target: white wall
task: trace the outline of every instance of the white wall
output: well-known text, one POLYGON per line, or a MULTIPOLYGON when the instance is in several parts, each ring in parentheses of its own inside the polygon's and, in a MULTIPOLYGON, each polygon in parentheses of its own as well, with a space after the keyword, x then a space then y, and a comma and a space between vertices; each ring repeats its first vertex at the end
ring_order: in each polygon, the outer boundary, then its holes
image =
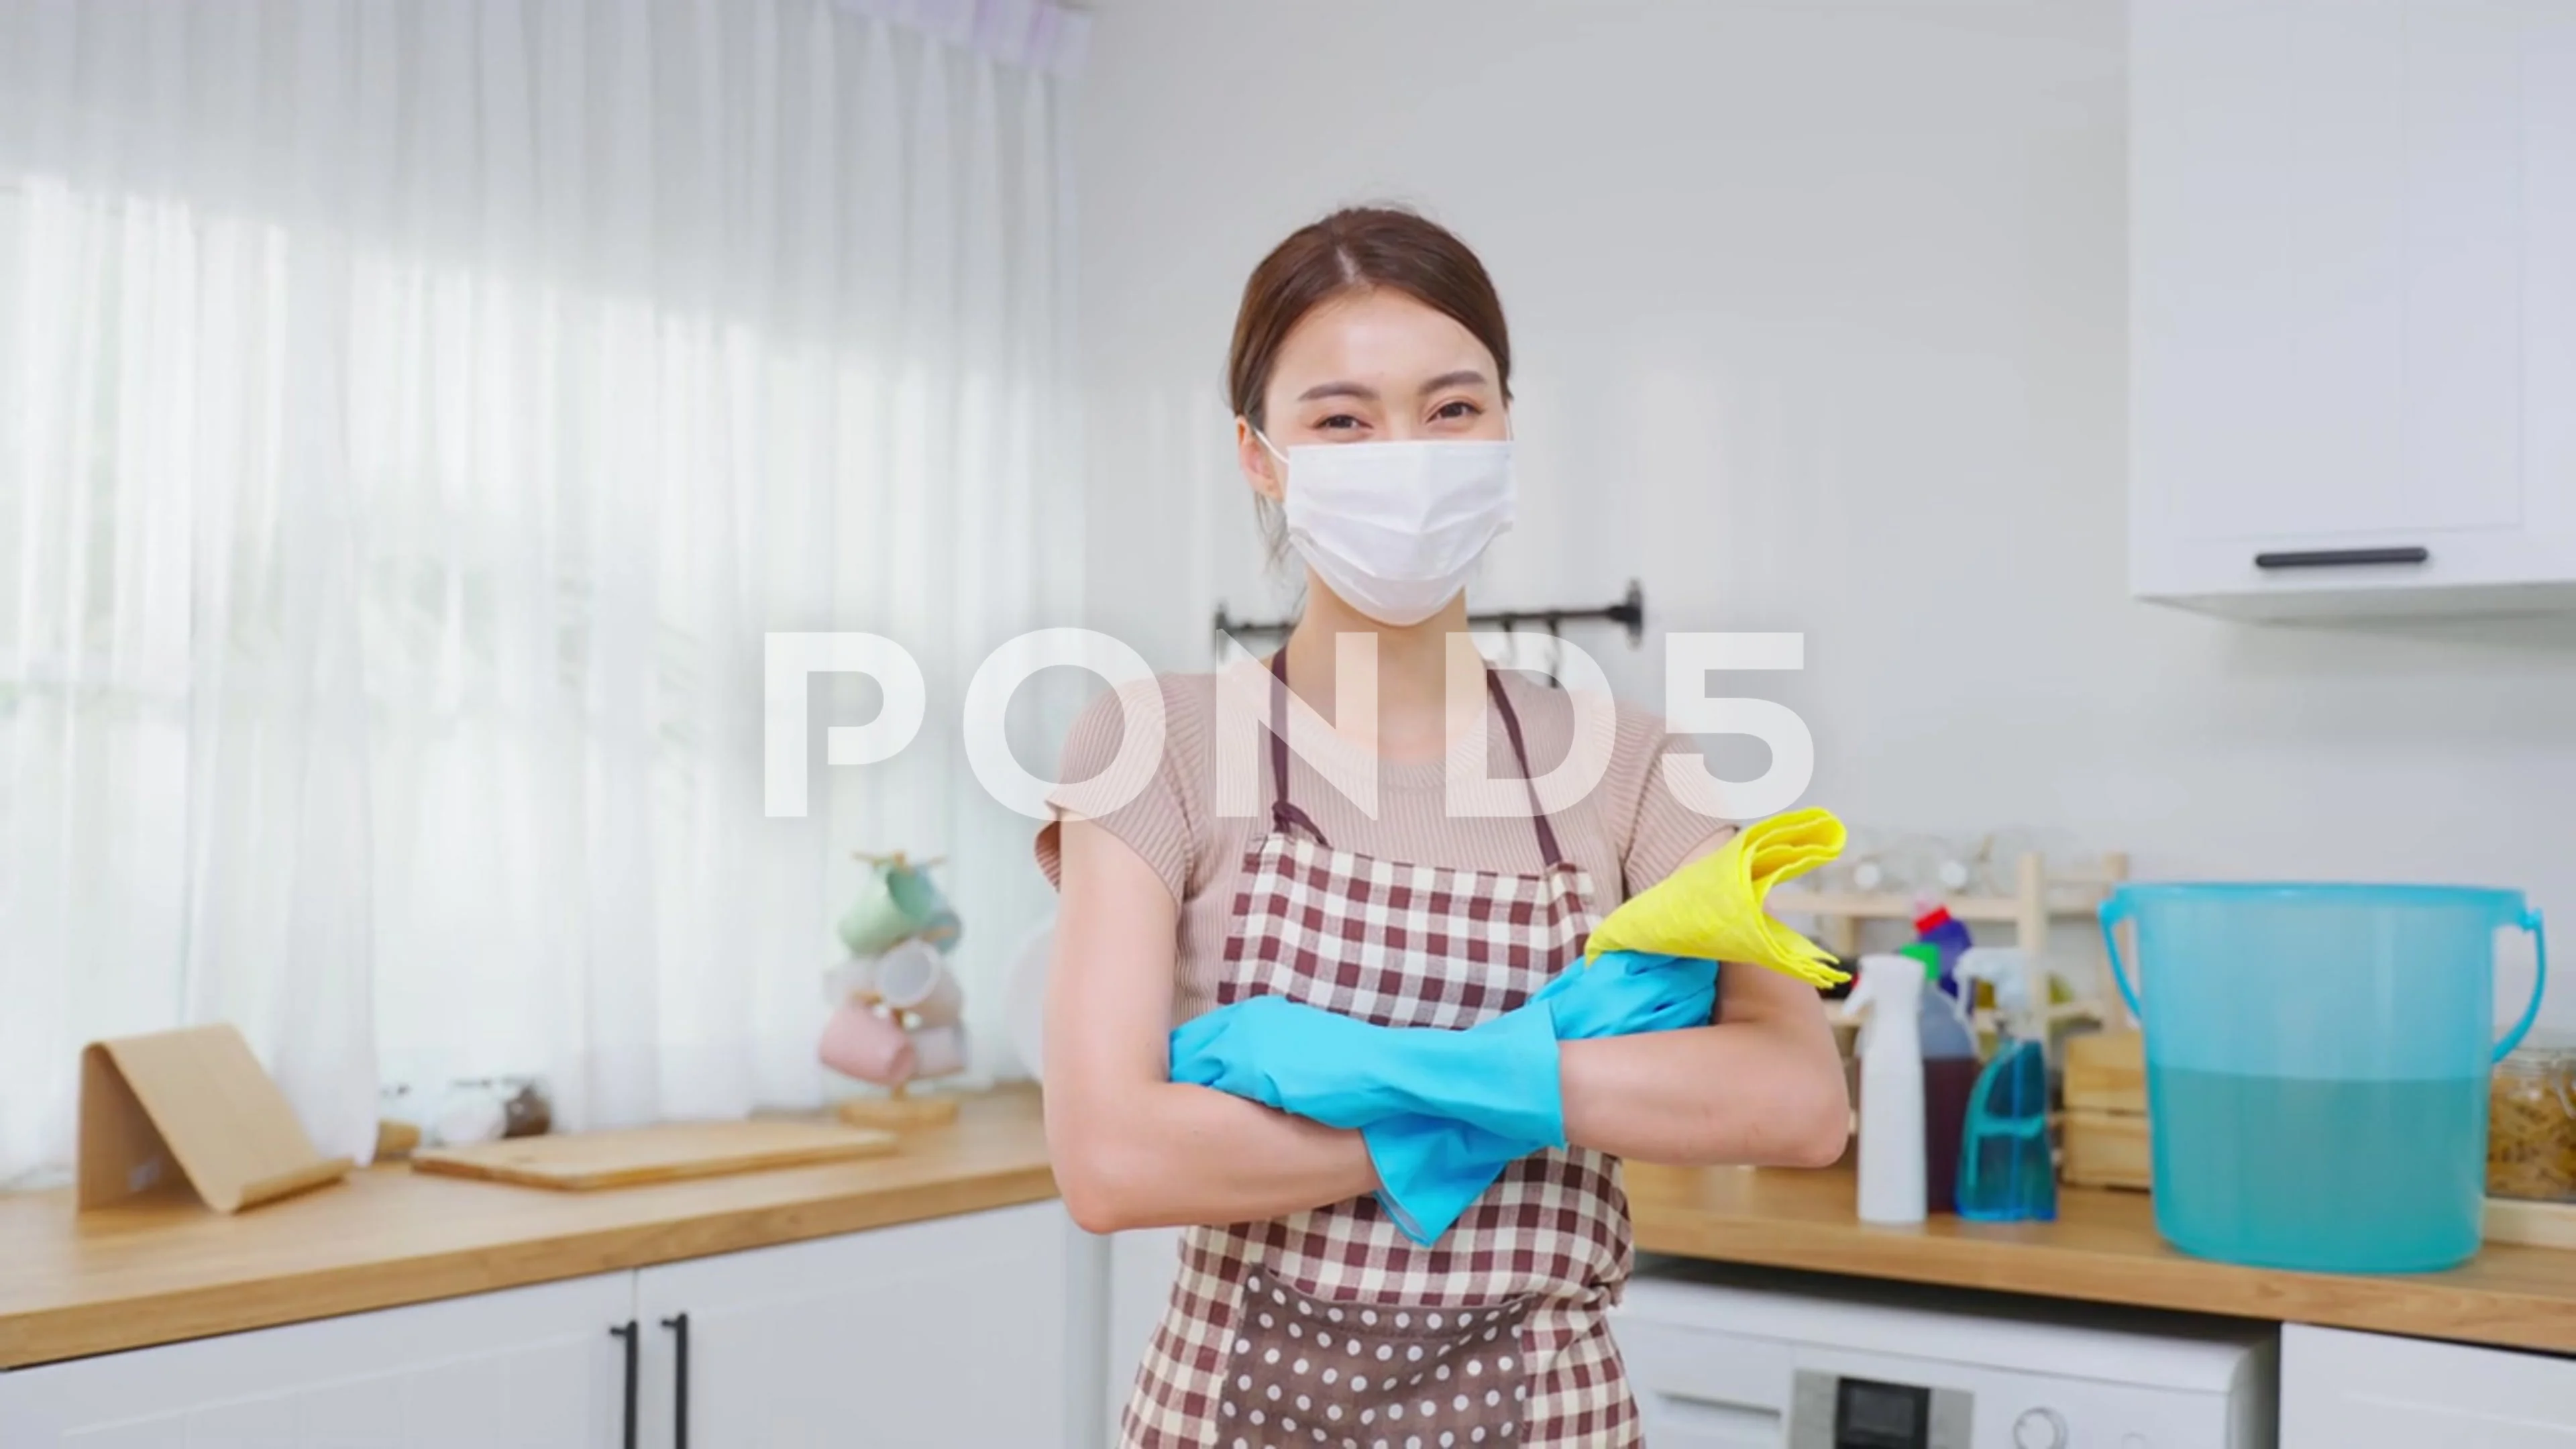
MULTIPOLYGON (((1088 395, 1090 617, 1169 667, 1203 667, 1211 607, 1270 613, 1217 386, 1236 293, 1252 263, 1287 230, 1339 202, 1396 197, 1456 227, 1493 267, 1514 323, 1525 512, 1475 597, 1492 606, 1604 600, 1642 578, 1653 628, 1804 630, 1809 671, 1744 682, 1801 710, 1816 732, 1821 765, 1809 797, 1862 824, 1939 832, 2030 826, 2133 852, 2140 875, 2448 879, 2520 886, 2576 924, 2576 620, 2312 630, 2235 625, 2129 601, 2124 586, 2124 80, 2117 0, 1780 0, 1105 0, 1080 108, 1082 310, 1088 395)), ((1660 697, 1661 651, 1586 635, 1624 693, 1660 697)), ((2574 985, 2554 994, 2552 1017, 2576 1025, 2574 985)), ((1762 752, 1714 751, 1749 776, 1762 752)))

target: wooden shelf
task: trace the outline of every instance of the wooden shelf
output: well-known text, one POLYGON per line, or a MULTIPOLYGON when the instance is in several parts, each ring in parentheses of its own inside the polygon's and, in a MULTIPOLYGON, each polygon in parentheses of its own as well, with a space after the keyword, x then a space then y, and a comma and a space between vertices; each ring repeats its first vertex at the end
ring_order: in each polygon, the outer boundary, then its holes
MULTIPOLYGON (((2053 921, 2077 916, 2091 923, 2107 894, 2128 877, 2127 854, 2113 851, 2092 862, 2052 870, 2043 856, 2026 853, 2015 860, 2015 891, 2009 896, 1959 895, 1918 895, 1901 892, 1777 891, 1768 898, 1765 908, 1777 916, 1813 918, 1820 923, 1819 944, 1845 958, 1859 952, 1861 923, 1874 920, 1910 924, 1933 905, 1945 908, 1956 920, 1973 925, 2008 925, 2014 928, 2014 944, 2036 961, 2046 953, 2053 921)), ((2087 1013, 2103 1020, 2119 1020, 2118 995, 2105 958, 2090 984, 2068 981, 2089 998, 2087 1013)))
MULTIPOLYGON (((1926 899, 1897 893, 1797 892, 1779 889, 1768 898, 1767 908, 1772 914, 1864 919, 1911 920, 1923 912, 1926 899)), ((2020 917, 2020 903, 2007 897, 1936 897, 1929 900, 1946 908, 1956 918, 1967 923, 2015 923, 2020 917)))
MULTIPOLYGON (((2018 924, 2023 918, 2023 902, 2009 897, 1959 896, 1918 896, 1896 893, 1804 892, 1782 889, 1768 897, 1767 908, 1775 914, 1910 922, 1932 905, 1942 906, 1956 919, 1973 924, 2018 924)), ((2101 899, 2098 893, 2088 898, 2052 888, 2044 906, 2051 917, 2094 917, 2101 899)))

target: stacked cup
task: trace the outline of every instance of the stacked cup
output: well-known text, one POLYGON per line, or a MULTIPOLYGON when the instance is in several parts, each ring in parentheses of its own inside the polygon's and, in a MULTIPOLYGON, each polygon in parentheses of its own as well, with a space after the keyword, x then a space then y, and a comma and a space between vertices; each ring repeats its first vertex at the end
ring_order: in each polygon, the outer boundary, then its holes
POLYGON ((874 872, 861 897, 840 923, 839 933, 851 956, 826 977, 836 1006, 817 1047, 821 1062, 838 1073, 900 1091, 911 1080, 956 1075, 966 1067, 966 1045, 962 1023, 962 992, 944 957, 959 935, 958 918, 919 866, 899 854, 869 860, 874 872))

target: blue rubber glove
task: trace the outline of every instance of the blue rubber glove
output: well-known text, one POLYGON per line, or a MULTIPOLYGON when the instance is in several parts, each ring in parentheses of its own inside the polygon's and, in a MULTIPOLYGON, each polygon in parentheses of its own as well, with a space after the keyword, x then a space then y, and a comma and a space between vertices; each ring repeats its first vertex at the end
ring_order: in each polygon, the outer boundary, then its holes
POLYGON ((1273 997, 1235 1003, 1186 1024, 1172 1034, 1172 1080, 1210 1086, 1335 1126, 1361 1129, 1382 1185, 1378 1197, 1400 1227, 1419 1242, 1435 1241, 1509 1163, 1543 1147, 1564 1145, 1555 1042, 1707 1024, 1714 1009, 1717 964, 1680 957, 1609 951, 1588 966, 1570 966, 1521 1007, 1467 1031, 1378 1027, 1273 997), (1542 1114, 1549 1132, 1542 1138, 1512 1123, 1542 1114))
POLYGON ((1667 955, 1610 950, 1586 966, 1578 964, 1557 976, 1531 998, 1531 1004, 1545 1003, 1560 1041, 1634 1034, 1710 1024, 1716 1007, 1717 962, 1667 955))
MULTIPOLYGON (((1409 1116, 1385 1120, 1361 1129, 1381 1184, 1377 1198, 1401 1230, 1418 1243, 1436 1241, 1509 1164, 1547 1144, 1523 1142, 1454 1121, 1409 1116)), ((1714 1015, 1718 963, 1679 957, 1607 951, 1588 967, 1577 965, 1558 975, 1519 1010, 1546 1009, 1561 1041, 1706 1025, 1714 1015)))
POLYGON ((1410 1114, 1385 1120, 1360 1129, 1380 1184, 1376 1197, 1392 1221, 1413 1241, 1427 1245, 1441 1237, 1510 1164, 1538 1150, 1540 1145, 1516 1140, 1453 1120, 1410 1114))
POLYGON ((1460 1122, 1511 1140, 1544 1146, 1564 1143, 1555 1031, 1548 1012, 1525 1007, 1464 1030, 1380 1027, 1272 995, 1230 1004, 1186 1023, 1171 1033, 1171 1080, 1214 1088, 1329 1125, 1357 1129, 1395 1117, 1424 1116, 1460 1122))

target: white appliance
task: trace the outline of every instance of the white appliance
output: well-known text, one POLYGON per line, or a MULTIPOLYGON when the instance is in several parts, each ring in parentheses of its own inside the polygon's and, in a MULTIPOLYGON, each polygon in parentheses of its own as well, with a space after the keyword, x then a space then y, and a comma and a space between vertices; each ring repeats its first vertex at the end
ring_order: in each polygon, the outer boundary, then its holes
POLYGON ((1654 1449, 2273 1449, 2277 1435, 2278 1333, 2272 1326, 2059 1305, 1658 1260, 1641 1269, 1614 1317, 1614 1330, 1644 1415, 1646 1443, 1654 1449))

